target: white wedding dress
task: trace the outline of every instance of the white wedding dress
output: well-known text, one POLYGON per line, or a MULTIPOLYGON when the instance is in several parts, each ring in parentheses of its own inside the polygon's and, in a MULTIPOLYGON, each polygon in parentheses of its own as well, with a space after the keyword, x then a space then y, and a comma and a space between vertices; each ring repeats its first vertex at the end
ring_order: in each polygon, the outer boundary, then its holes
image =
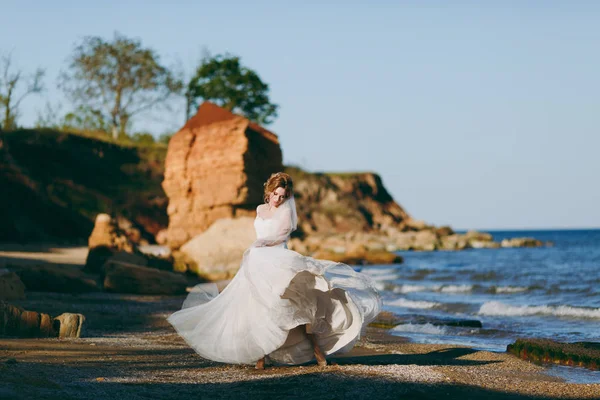
POLYGON ((204 358, 225 363, 247 364, 254 363, 266 355, 275 364, 297 364, 307 362, 314 358, 312 343, 305 333, 306 325, 326 355, 348 351, 360 337, 361 329, 375 318, 381 308, 381 299, 370 278, 344 264, 307 257, 288 249, 286 243, 297 224, 295 201, 291 198, 278 207, 274 215, 266 220, 257 215, 254 224, 258 240, 245 252, 239 271, 220 295, 215 284, 198 284, 188 296, 181 310, 169 316, 168 321, 195 351, 204 358))

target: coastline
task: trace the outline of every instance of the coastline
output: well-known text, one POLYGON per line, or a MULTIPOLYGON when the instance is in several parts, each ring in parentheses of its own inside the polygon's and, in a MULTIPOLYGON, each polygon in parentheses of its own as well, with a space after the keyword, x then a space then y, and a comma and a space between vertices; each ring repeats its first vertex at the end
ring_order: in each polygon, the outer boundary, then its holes
POLYGON ((351 352, 344 355, 328 357, 330 366, 320 367, 313 363, 299 366, 269 366, 263 371, 257 371, 251 366, 229 365, 201 359, 171 328, 164 318, 180 307, 183 296, 151 296, 96 293, 77 295, 31 292, 26 300, 17 301, 18 305, 55 314, 57 310, 85 313, 86 317, 86 333, 81 339, 26 339, 0 338, 0 372, 2 379, 1 398, 95 398, 180 398, 184 396, 200 396, 204 398, 256 398, 271 394, 281 397, 324 398, 364 397, 433 399, 438 398, 507 398, 514 399, 545 398, 600 398, 600 384, 584 384, 568 383, 559 378, 546 374, 546 368, 519 359, 509 354, 475 350, 464 346, 410 343, 406 338, 389 335, 384 329, 368 327, 365 334, 351 352))

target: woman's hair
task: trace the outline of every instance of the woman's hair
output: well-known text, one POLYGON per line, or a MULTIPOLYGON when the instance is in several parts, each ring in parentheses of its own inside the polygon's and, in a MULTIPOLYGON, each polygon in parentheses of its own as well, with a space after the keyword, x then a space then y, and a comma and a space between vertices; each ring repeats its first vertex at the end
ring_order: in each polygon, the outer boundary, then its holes
POLYGON ((281 172, 277 172, 272 174, 264 185, 264 200, 267 204, 269 199, 270 194, 280 187, 286 189, 286 193, 285 197, 289 198, 292 193, 293 189, 293 182, 291 176, 285 173, 281 172))

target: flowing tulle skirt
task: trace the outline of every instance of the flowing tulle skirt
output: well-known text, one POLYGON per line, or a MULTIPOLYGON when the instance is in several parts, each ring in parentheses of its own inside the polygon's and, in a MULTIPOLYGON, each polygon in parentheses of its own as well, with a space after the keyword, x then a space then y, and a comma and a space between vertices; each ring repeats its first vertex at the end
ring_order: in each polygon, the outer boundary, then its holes
POLYGON ((360 337, 361 329, 376 317, 381 308, 381 299, 370 278, 355 271, 347 265, 308 257, 282 247, 256 247, 246 251, 241 268, 226 288, 219 294, 215 284, 197 285, 184 302, 183 309, 169 316, 168 320, 189 345, 203 358, 221 362, 244 364, 253 363, 267 355, 272 362, 283 364, 295 364, 307 362, 313 359, 313 347, 305 332, 306 324, 325 354, 347 352, 360 337))

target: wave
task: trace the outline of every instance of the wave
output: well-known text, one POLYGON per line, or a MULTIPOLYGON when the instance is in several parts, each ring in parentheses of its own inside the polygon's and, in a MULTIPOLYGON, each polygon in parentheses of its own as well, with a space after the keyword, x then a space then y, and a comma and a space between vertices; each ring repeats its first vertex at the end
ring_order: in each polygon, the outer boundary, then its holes
POLYGON ((397 299, 385 302, 385 304, 389 306, 409 308, 426 309, 433 308, 442 304, 436 302, 422 301, 418 301, 408 300, 404 298, 397 299))
POLYGON ((463 293, 472 291, 473 287, 473 285, 445 285, 441 287, 440 291, 444 293, 463 293))
POLYGON ((401 285, 394 288, 393 291, 395 293, 400 293, 404 294, 416 292, 430 291, 434 292, 453 293, 460 293, 469 292, 473 290, 473 285, 446 285, 439 284, 435 285, 401 285))
POLYGON ((497 294, 504 293, 518 293, 527 291, 531 288, 528 287, 520 286, 500 286, 496 287, 492 287, 491 290, 492 293, 499 293, 497 294))
POLYGON ((367 269, 363 268, 360 272, 369 276, 372 280, 377 281, 386 281, 395 280, 400 278, 397 268, 391 268, 371 269, 367 269))
POLYGON ((404 324, 396 326, 392 330, 393 332, 414 333, 421 333, 428 334, 441 335, 446 334, 447 330, 445 326, 437 326, 430 323, 422 324, 414 324, 408 323, 410 324, 404 324))
POLYGON ((425 286, 427 285, 402 285, 394 288, 393 291, 395 293, 408 293, 426 291, 438 290, 441 286, 442 285, 425 286))
POLYGON ((559 306, 549 306, 545 305, 539 306, 530 306, 526 305, 522 306, 514 306, 495 301, 491 301, 483 304, 479 311, 479 315, 502 316, 519 316, 542 315, 549 315, 563 317, 585 318, 596 319, 600 319, 600 308, 587 308, 568 306, 563 305, 559 306))

